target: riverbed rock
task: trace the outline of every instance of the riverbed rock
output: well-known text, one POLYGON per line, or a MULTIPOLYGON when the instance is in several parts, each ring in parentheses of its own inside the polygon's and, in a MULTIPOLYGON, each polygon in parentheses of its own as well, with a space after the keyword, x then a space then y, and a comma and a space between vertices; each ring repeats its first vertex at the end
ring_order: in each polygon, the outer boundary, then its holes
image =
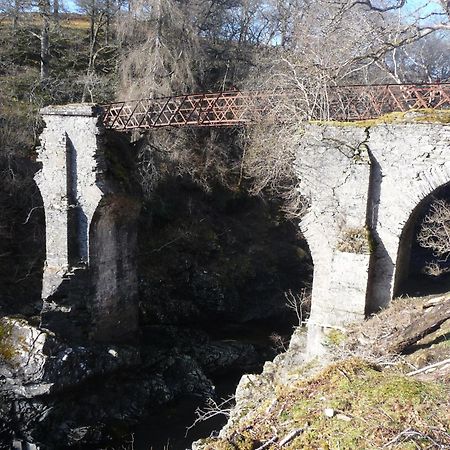
POLYGON ((184 343, 183 352, 172 346, 170 339, 156 351, 154 347, 142 352, 131 346, 103 345, 92 343, 89 347, 71 346, 59 340, 50 332, 30 323, 22 318, 4 318, 0 323, 0 397, 0 422, 10 431, 3 436, 0 429, 0 441, 9 445, 13 438, 12 430, 22 439, 38 445, 42 450, 46 449, 101 446, 108 445, 130 432, 132 426, 150 411, 180 396, 189 395, 206 398, 214 395, 214 387, 196 358, 187 354, 199 340, 204 342, 204 336, 193 333, 184 343))

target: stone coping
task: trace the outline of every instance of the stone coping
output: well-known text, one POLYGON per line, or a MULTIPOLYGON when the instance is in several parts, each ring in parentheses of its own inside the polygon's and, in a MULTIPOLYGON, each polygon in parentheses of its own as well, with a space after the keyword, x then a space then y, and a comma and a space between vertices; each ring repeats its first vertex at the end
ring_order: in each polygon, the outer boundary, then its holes
POLYGON ((74 103, 76 104, 58 105, 53 105, 47 106, 41 109, 40 112, 43 116, 53 115, 66 116, 84 116, 91 117, 99 115, 102 109, 96 104, 90 103, 74 103))

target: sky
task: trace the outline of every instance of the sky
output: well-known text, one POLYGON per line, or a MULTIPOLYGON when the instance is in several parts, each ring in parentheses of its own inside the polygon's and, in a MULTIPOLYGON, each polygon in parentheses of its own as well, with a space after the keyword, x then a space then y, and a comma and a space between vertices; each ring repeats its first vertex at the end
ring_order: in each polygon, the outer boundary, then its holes
POLYGON ((432 12, 441 11, 441 8, 438 1, 436 0, 408 0, 407 4, 405 5, 405 9, 409 11, 413 11, 418 9, 418 8, 422 7, 425 12, 432 12))
MULTIPOLYGON (((427 9, 431 10, 436 9, 437 4, 438 2, 434 0, 408 0, 404 8, 407 11, 413 11, 417 9, 419 7, 428 5, 427 9)), ((67 10, 72 11, 76 11, 76 5, 74 0, 65 0, 62 2, 67 10)))
MULTIPOLYGON (((439 0, 407 0, 406 5, 402 8, 401 12, 405 14, 410 14, 415 12, 420 9, 420 15, 425 16, 430 13, 434 12, 441 11, 439 4, 439 0)), ((64 6, 69 12, 78 12, 75 0, 62 0, 61 2, 64 6)), ((371 0, 375 3, 381 3, 381 0, 371 0)), ((391 0, 391 2, 394 1, 396 0, 391 0)))

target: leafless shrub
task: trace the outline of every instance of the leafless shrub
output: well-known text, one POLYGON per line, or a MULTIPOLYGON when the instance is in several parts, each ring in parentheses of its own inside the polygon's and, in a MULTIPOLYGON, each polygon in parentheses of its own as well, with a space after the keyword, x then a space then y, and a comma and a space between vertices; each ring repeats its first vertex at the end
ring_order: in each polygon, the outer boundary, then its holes
POLYGON ((292 185, 285 189, 281 195, 284 201, 284 205, 280 208, 288 219, 298 220, 301 219, 306 212, 309 206, 309 200, 301 193, 298 180, 296 184, 292 183, 292 185))
POLYGON ((274 332, 270 334, 269 338, 273 345, 274 350, 278 353, 282 353, 287 351, 289 343, 289 339, 282 338, 284 337, 279 334, 274 332))
POLYGON ((239 176, 242 151, 236 131, 228 131, 209 129, 194 129, 182 128, 156 130, 150 135, 145 136, 138 152, 138 172, 144 192, 150 197, 159 182, 167 176, 188 176, 204 190, 208 193, 215 182, 233 190, 239 188, 239 176))
POLYGON ((342 252, 362 254, 370 253, 370 241, 369 234, 367 228, 351 228, 343 231, 337 245, 337 249, 342 252))
POLYGON ((158 149, 148 143, 143 143, 139 149, 137 159, 137 169, 139 181, 144 194, 147 198, 151 198, 161 178, 162 174, 157 162, 157 155, 158 149))
POLYGON ((14 105, 9 105, 2 97, 0 92, 0 141, 1 157, 3 161, 9 158, 13 158, 17 156, 25 156, 33 146, 40 130, 40 122, 35 107, 31 104, 17 111, 14 105))
POLYGON ((310 309, 311 303, 311 293, 304 287, 299 293, 295 294, 290 290, 285 292, 286 306, 293 311, 294 311, 298 320, 298 325, 301 326, 305 324, 308 313, 310 309))
POLYGON ((266 121, 250 127, 246 132, 244 140, 245 150, 243 162, 246 174, 254 180, 252 184, 251 190, 254 195, 266 190, 273 192, 280 192, 280 187, 290 183, 294 177, 294 169, 295 153, 301 137, 301 132, 298 125, 292 127, 276 124, 270 124, 266 121))
POLYGON ((303 216, 308 206, 308 201, 301 193, 299 187, 299 181, 295 173, 295 165, 296 151, 299 146, 303 133, 300 123, 277 123, 274 117, 270 116, 244 130, 242 140, 244 148, 243 152, 242 167, 245 177, 250 181, 249 190, 251 194, 258 195, 265 192, 278 196, 283 199, 282 210, 288 218, 297 220, 303 216))
POLYGON ((443 267, 438 263, 440 262, 433 261, 435 262, 430 262, 425 265, 422 270, 425 274, 430 276, 437 277, 450 272, 450 268, 443 267))
POLYGON ((190 426, 186 428, 186 436, 193 427, 200 423, 210 419, 214 417, 220 416, 224 416, 227 418, 230 416, 231 410, 234 405, 235 397, 233 395, 225 399, 222 399, 218 402, 212 398, 208 398, 205 405, 202 407, 198 407, 195 412, 196 417, 194 421, 190 426))
POLYGON ((181 4, 171 0, 158 0, 154 2, 147 0, 137 0, 132 2, 132 10, 121 15, 117 23, 122 52, 119 67, 120 83, 119 96, 125 98, 141 98, 171 95, 175 92, 190 92, 195 85, 194 67, 200 59, 198 55, 199 50, 198 38, 189 20, 189 10, 184 10, 181 4))

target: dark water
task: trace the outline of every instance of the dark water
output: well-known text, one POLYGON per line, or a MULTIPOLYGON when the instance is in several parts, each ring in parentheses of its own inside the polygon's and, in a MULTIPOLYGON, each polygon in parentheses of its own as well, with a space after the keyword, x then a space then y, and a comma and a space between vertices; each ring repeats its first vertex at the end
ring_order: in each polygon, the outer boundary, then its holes
MULTIPOLYGON (((183 450, 190 449, 193 441, 213 435, 219 431, 227 421, 227 417, 223 415, 217 416, 198 424, 186 434, 186 430, 196 419, 195 409, 204 405, 204 400, 197 397, 184 397, 163 406, 156 406, 154 411, 149 411, 148 416, 144 418, 135 430, 134 439, 134 450, 183 450)), ((277 325, 266 321, 249 324, 230 324, 220 327, 212 327, 206 330, 212 340, 224 340, 228 339, 252 344, 265 350, 265 358, 249 370, 248 368, 227 373, 220 376, 210 377, 215 387, 215 396, 214 400, 227 399, 234 394, 239 380, 244 373, 260 373, 266 360, 273 359, 277 352, 273 348, 277 345, 270 336, 275 332, 282 337, 286 345, 293 330, 292 322, 282 321, 277 325)), ((278 348, 278 352, 283 349, 278 348)))
MULTIPOLYGON (((201 438, 204 438, 216 433, 225 425, 227 418, 223 415, 217 416, 198 424, 193 428, 187 432, 187 428, 195 421, 195 411, 198 406, 203 404, 203 401, 198 398, 192 397, 185 397, 171 403, 162 407, 157 407, 154 412, 149 414, 142 422, 135 432, 134 448, 137 450, 181 450, 190 449, 193 442, 201 438)), ((222 380, 217 380, 216 387, 217 398, 227 398, 234 393, 237 385, 242 374, 231 374, 222 380)))

